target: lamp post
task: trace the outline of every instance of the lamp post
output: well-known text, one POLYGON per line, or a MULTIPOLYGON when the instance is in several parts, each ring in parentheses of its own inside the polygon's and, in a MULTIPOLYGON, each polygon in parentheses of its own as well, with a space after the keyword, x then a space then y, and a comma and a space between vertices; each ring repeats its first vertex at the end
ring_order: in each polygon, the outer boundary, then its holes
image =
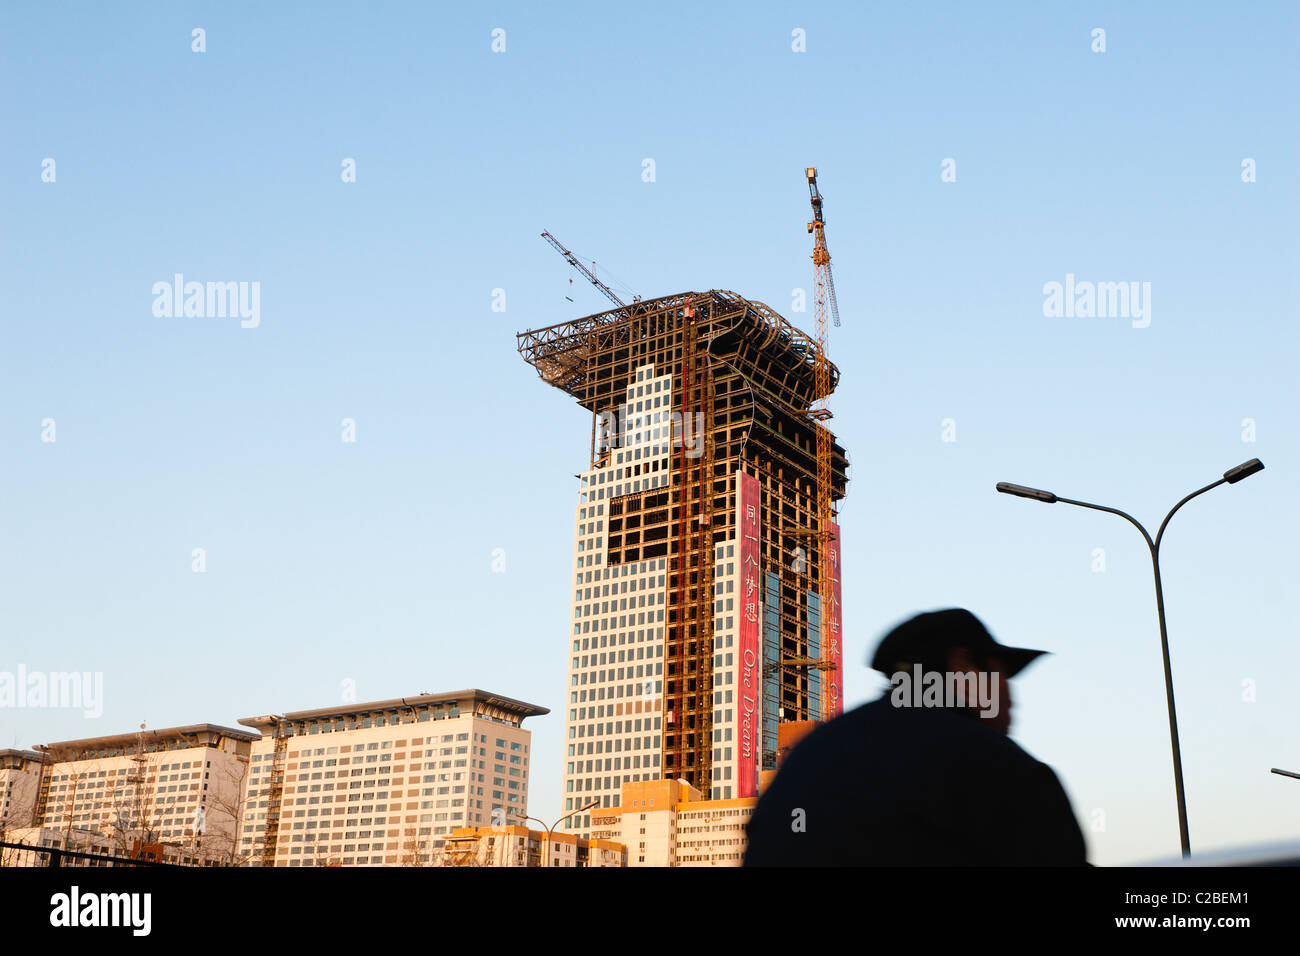
MULTIPOLYGON (((600 802, 598 798, 587 805, 573 811, 558 819, 546 829, 546 865, 549 869, 550 863, 549 853, 552 830, 562 822, 570 817, 596 807, 600 802)), ((544 826, 544 822, 537 818, 525 815, 523 820, 533 820, 544 826)))
POLYGON ((1150 552, 1153 568, 1157 609, 1160 632, 1174 773, 1178 810, 1182 856, 1190 855, 1189 835, 1180 750, 1176 716, 1159 559, 1159 548, 1168 523, 1175 513, 1190 500, 1224 483, 1233 484, 1262 470, 1265 465, 1256 457, 1225 472, 1221 478, 1189 494, 1177 503, 1165 517, 1153 540, 1146 528, 1130 515, 1117 509, 1062 497, 1047 491, 999 481, 995 488, 998 492, 1050 504, 1059 502, 1118 515, 1131 523, 1141 532, 1150 552))
POLYGON ((1274 774, 1280 775, 1297 779, 1300 779, 1300 773, 1285 770, 1277 768, 1271 768, 1270 772, 1274 774))

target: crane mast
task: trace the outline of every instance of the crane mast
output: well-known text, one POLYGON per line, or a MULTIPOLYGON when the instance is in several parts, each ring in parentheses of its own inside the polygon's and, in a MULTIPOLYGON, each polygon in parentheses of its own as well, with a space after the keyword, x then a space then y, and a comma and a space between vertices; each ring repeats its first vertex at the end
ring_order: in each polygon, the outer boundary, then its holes
POLYGON ((818 188, 816 167, 807 167, 806 171, 813 216, 806 229, 814 238, 814 302, 816 337, 819 347, 815 360, 815 399, 810 413, 816 433, 817 497, 820 606, 819 617, 821 634, 819 670, 823 671, 821 704, 822 720, 829 720, 842 712, 842 679, 838 646, 841 636, 833 630, 834 608, 832 541, 831 525, 834 519, 832 489, 832 453, 831 434, 823 423, 833 415, 826 404, 831 387, 831 372, 828 351, 828 307, 835 326, 839 327, 840 321, 824 227, 823 199, 818 188))

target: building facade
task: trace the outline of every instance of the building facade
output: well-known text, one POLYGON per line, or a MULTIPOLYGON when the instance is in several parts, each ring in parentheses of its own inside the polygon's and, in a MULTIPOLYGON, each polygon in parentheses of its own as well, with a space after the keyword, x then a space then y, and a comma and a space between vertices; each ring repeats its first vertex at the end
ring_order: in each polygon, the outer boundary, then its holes
POLYGON ((47 744, 39 748, 41 769, 29 831, 18 831, 21 842, 122 855, 138 854, 143 846, 163 859, 212 865, 232 865, 238 862, 237 831, 250 747, 257 735, 209 723, 47 744))
POLYGON ((626 846, 628 867, 741 866, 746 844, 745 829, 757 803, 757 797, 709 799, 682 780, 656 780, 627 783, 623 788, 619 806, 593 811, 593 832, 598 838, 626 846))
POLYGON ((31 827, 34 823, 37 797, 43 766, 42 755, 33 751, 2 749, 0 753, 0 843, 9 840, 3 835, 17 828, 31 827))
MULTIPOLYGON (((826 428, 813 416, 817 343, 765 306, 725 291, 666 296, 518 336, 520 352, 546 382, 571 394, 592 415, 589 463, 578 477, 565 695, 564 810, 582 810, 563 826, 577 834, 590 835, 601 812, 620 807, 626 784, 679 779, 717 801, 755 797, 761 772, 776 767, 779 724, 817 718, 839 707, 839 533, 836 524, 821 529, 817 506, 817 435, 826 428), (828 595, 830 646, 822 647, 822 594, 828 595), (833 581, 820 581, 821 548, 828 548, 833 581)), ((842 448, 832 441, 832 500, 844 497, 848 462, 842 448)))
POLYGON ((550 833, 519 826, 459 828, 452 831, 435 859, 436 865, 466 867, 618 867, 626 866, 626 848, 617 842, 599 839, 588 840, 568 833, 550 833))
POLYGON ((532 734, 521 726, 525 717, 548 714, 548 709, 477 689, 241 719, 240 723, 258 730, 261 736, 253 745, 239 848, 250 865, 279 866, 430 865, 454 828, 521 824, 526 812, 532 734))
POLYGON ((677 847, 675 865, 681 867, 721 866, 738 867, 742 864, 746 845, 746 828, 757 802, 757 797, 714 800, 702 800, 679 804, 676 811, 677 847))

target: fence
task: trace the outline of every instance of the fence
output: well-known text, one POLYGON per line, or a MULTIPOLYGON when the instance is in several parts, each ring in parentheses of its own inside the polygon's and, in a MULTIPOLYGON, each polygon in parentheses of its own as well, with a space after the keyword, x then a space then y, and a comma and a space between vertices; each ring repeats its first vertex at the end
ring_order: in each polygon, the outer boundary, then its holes
POLYGON ((0 842, 0 867, 49 867, 53 868, 74 867, 173 867, 178 864, 167 863, 141 855, 132 857, 70 850, 53 847, 36 846, 20 843, 0 842))

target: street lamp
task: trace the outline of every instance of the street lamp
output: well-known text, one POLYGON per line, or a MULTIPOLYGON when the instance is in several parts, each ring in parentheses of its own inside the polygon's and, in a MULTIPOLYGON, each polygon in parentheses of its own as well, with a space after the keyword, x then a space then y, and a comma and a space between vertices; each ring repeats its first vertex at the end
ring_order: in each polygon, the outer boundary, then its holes
POLYGON ((1113 508, 1061 497, 1051 492, 1000 481, 995 487, 998 492, 1048 503, 1060 502, 1119 515, 1135 526, 1142 534, 1149 548, 1152 560, 1163 661, 1182 853, 1186 858, 1190 853, 1190 846, 1180 750, 1178 736, 1159 559, 1159 548, 1168 523, 1175 513, 1190 500, 1224 483, 1234 484, 1264 469, 1263 463, 1256 457, 1225 472, 1221 478, 1191 493, 1178 502, 1165 517, 1154 540, 1144 526, 1127 513, 1113 508))
POLYGON ((1293 778, 1300 779, 1300 773, 1285 770, 1277 768, 1271 768, 1270 773, 1276 774, 1293 778))
MULTIPOLYGON (((546 865, 549 869, 549 852, 551 840, 551 835, 554 828, 562 822, 570 817, 598 806, 601 800, 597 799, 587 805, 574 810, 558 819, 546 829, 547 836, 546 839, 546 865)), ((537 818, 531 816, 525 815, 523 820, 533 820, 544 826, 544 822, 537 818)))

